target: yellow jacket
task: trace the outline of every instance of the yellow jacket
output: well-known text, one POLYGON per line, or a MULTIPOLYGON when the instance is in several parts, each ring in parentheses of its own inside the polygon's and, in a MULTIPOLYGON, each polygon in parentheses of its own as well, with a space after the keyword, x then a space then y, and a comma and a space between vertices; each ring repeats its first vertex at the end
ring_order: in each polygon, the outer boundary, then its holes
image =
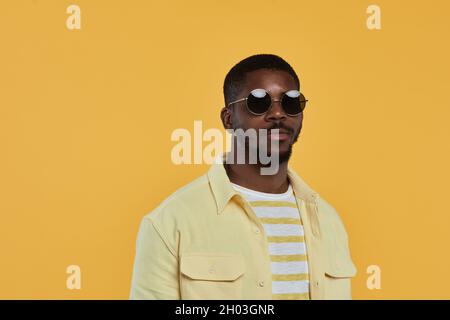
MULTIPOLYGON (((130 299, 272 299, 270 259, 268 251, 268 245, 262 225, 249 205, 232 187, 222 163, 214 163, 208 172, 175 192, 156 208, 142 219, 136 243, 136 254, 132 279, 130 299)), ((356 270, 349 253, 347 233, 335 209, 317 194, 288 166, 288 176, 299 204, 303 222, 309 269, 311 299, 351 299, 351 278, 355 276, 356 270)))

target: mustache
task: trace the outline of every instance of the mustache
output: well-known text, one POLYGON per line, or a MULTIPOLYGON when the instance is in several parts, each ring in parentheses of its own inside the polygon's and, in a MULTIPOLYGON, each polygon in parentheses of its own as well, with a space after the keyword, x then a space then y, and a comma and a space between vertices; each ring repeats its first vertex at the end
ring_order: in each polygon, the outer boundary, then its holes
POLYGON ((266 129, 268 130, 271 131, 269 130, 276 129, 280 129, 280 130, 282 129, 286 131, 291 134, 292 134, 294 130, 292 128, 288 127, 281 123, 277 124, 275 124, 272 126, 266 129))

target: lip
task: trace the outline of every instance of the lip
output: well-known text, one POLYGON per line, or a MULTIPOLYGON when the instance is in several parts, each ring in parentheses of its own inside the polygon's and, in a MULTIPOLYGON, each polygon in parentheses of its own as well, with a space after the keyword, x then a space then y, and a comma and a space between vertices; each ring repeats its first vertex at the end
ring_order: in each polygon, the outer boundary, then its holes
POLYGON ((290 134, 289 132, 283 129, 281 129, 280 128, 279 133, 272 132, 272 130, 269 131, 268 135, 269 135, 271 140, 277 140, 281 141, 289 139, 291 135, 290 134))

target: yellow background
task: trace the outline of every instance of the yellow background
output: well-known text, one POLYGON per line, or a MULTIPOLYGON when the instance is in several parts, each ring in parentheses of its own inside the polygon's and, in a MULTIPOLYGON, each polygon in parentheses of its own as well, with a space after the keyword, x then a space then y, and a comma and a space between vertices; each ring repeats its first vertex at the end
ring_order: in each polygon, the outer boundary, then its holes
POLYGON ((207 165, 173 165, 170 158, 172 131, 177 128, 193 129, 193 120, 203 120, 203 129, 221 127, 219 113, 222 102, 222 86, 225 73, 239 60, 256 53, 276 53, 291 63, 300 76, 302 90, 309 99, 302 132, 290 164, 315 189, 338 210, 348 230, 353 258, 359 272, 353 283, 354 299, 431 298, 450 298, 449 257, 450 234, 449 169, 450 71, 448 35, 450 28, 450 5, 448 1, 323 1, 217 1, 37 1, 8 0, 0 4, 0 247, 0 298, 128 299, 137 228, 142 217, 171 193, 207 170, 207 165), (371 3, 381 6, 382 29, 370 31, 366 26, 366 9, 371 3), (66 285, 66 267, 72 264, 81 266, 81 290, 67 290, 66 285), (68 30, 66 8, 73 3, 81 7, 81 30, 68 30), (368 290, 366 268, 373 263, 381 268, 381 290, 368 290))

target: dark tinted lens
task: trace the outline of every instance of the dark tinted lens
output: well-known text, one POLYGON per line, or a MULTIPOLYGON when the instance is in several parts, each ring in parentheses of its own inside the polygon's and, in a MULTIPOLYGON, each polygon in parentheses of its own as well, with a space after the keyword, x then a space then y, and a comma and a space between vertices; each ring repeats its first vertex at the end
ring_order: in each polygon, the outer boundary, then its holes
POLYGON ((301 94, 297 97, 291 97, 287 95, 284 95, 282 99, 282 105, 285 112, 290 115, 296 115, 300 113, 304 110, 306 104, 305 97, 300 93, 301 94))
POLYGON ((256 94, 250 93, 250 94, 247 99, 247 104, 248 108, 252 113, 260 115, 260 114, 264 114, 270 108, 271 102, 271 98, 267 92, 262 94, 259 92, 254 93, 256 94))

